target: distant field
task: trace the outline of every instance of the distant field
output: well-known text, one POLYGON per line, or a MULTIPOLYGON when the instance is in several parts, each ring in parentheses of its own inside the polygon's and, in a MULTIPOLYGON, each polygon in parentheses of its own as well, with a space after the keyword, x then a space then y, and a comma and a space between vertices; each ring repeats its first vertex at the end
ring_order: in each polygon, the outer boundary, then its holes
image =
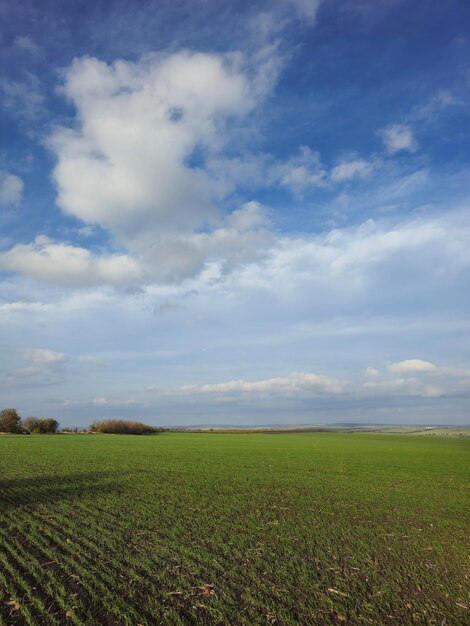
POLYGON ((470 437, 470 428, 466 427, 460 427, 447 428, 441 427, 402 427, 394 428, 390 427, 383 432, 421 436, 458 437, 470 437))
POLYGON ((469 602, 468 515, 469 439, 340 433, 264 434, 193 434, 169 433, 154 436, 74 435, 0 437, 0 624, 154 625, 158 624, 293 625, 338 624, 463 626, 470 623, 469 602))

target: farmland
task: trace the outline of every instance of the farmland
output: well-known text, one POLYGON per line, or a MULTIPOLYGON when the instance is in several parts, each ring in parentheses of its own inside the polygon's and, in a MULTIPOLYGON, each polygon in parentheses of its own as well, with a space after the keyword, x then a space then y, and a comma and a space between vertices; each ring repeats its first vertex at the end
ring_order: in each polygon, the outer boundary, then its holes
POLYGON ((93 435, 4 436, 0 438, 0 624, 152 625, 157 624, 279 624, 385 624, 462 625, 469 622, 468 525, 465 518, 468 511, 469 440, 464 438, 334 433, 266 434, 167 433, 145 436, 93 435))

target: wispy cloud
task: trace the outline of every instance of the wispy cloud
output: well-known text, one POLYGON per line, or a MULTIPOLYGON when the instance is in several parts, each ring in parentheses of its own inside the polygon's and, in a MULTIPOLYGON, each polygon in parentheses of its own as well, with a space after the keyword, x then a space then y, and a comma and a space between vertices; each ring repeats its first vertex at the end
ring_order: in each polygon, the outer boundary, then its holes
POLYGON ((17 35, 13 42, 13 47, 17 49, 25 52, 34 56, 38 57, 42 55, 42 51, 40 47, 29 35, 17 35))
POLYGON ((27 118, 35 118, 42 113, 44 101, 44 97, 39 78, 33 73, 25 70, 18 78, 12 79, 13 78, 0 77, 0 92, 3 94, 2 105, 17 115, 27 118))
POLYGON ((372 164, 362 159, 354 159, 350 160, 347 160, 340 163, 331 170, 331 179, 335 182, 346 181, 358 178, 362 178, 366 177, 371 173, 373 168, 372 164))
POLYGON ((263 380, 249 381, 241 379, 220 383, 197 385, 189 385, 178 388, 174 393, 193 394, 218 394, 222 395, 243 394, 271 394, 287 396, 296 396, 300 394, 314 395, 323 394, 345 394, 345 386, 343 382, 328 376, 311 373, 294 373, 284 377, 277 377, 263 380))
POLYGON ((28 348, 23 348, 20 352, 21 357, 36 365, 44 365, 48 366, 63 363, 68 360, 68 356, 66 354, 48 349, 28 348))

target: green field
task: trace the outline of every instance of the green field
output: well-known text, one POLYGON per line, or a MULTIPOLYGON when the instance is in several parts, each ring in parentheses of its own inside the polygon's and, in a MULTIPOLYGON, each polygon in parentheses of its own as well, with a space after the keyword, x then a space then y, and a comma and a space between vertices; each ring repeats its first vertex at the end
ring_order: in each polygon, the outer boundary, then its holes
POLYGON ((469 439, 333 433, 273 434, 165 434, 149 436, 78 435, 0 436, 0 624, 152 625, 157 624, 286 624, 469 625, 468 511, 469 439))

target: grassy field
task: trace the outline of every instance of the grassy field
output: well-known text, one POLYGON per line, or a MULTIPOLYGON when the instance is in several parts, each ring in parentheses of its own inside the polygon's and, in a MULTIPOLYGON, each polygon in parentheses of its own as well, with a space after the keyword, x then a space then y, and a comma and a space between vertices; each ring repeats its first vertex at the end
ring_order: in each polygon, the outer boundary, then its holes
POLYGON ((267 434, 165 434, 140 437, 104 435, 6 436, 0 438, 0 624, 154 625, 159 624, 284 624, 469 625, 468 513, 469 439, 338 433, 267 434))

